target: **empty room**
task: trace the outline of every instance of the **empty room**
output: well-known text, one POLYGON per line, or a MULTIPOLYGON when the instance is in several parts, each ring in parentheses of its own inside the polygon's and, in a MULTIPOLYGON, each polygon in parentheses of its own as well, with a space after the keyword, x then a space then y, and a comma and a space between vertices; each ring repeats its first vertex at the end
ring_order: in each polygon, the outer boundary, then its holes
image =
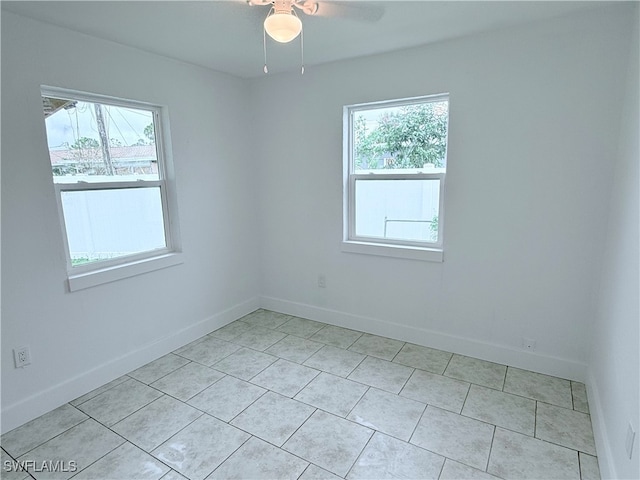
POLYGON ((223 1, 1 1, 1 477, 8 479, 385 479, 640 479, 640 305, 639 48, 640 2, 227 0, 223 1))

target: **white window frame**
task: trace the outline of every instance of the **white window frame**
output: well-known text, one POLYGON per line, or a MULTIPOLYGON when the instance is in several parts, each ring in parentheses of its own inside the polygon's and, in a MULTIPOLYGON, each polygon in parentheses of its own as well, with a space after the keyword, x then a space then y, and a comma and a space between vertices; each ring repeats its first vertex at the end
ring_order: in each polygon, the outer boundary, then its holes
POLYGON ((394 100, 348 105, 343 108, 343 232, 342 251, 352 253, 368 254, 408 259, 442 262, 444 258, 443 248, 444 244, 444 198, 446 173, 429 173, 427 169, 416 169, 412 171, 377 170, 364 173, 355 173, 354 155, 353 120, 355 112, 391 107, 397 107, 422 103, 449 101, 449 93, 394 100), (439 180, 438 239, 434 242, 425 242, 363 236, 356 235, 355 229, 357 212, 355 206, 355 196, 356 182, 370 180, 439 180))
POLYGON ((71 292, 134 276, 183 263, 181 249, 173 167, 168 129, 168 115, 166 107, 143 102, 55 87, 41 86, 41 96, 95 103, 112 106, 132 108, 151 112, 153 116, 158 173, 158 180, 141 180, 131 181, 58 183, 52 174, 66 260, 68 287, 71 292), (62 202, 62 193, 67 192, 102 190, 131 189, 135 188, 159 188, 164 225, 165 247, 129 255, 73 266, 71 258, 62 202))

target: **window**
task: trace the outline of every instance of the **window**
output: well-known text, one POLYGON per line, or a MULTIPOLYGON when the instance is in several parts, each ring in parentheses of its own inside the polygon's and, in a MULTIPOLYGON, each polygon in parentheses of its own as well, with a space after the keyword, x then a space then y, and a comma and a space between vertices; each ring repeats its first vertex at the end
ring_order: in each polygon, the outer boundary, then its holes
POLYGON ((75 290, 142 273, 178 263, 178 240, 173 191, 169 181, 169 164, 164 147, 162 107, 52 88, 42 88, 42 97, 50 161, 65 245, 70 289, 75 290))
POLYGON ((343 251, 442 261, 444 207, 443 202, 447 155, 448 109, 448 94, 434 96, 348 106, 344 108, 345 140, 344 167, 344 232, 343 251))

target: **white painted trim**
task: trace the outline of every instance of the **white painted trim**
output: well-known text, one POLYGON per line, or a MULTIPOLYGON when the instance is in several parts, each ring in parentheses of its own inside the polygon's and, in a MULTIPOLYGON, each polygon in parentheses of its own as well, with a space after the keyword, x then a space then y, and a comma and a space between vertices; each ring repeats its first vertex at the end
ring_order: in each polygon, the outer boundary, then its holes
POLYGON ((616 471, 611 450, 611 446, 602 409, 602 406, 597 381, 590 368, 587 373, 587 378, 586 385, 589 409, 595 442, 599 468, 602 479, 615 479, 619 478, 616 471))
POLYGON ((183 263, 182 253, 170 253, 158 256, 100 269, 74 275, 69 275, 68 282, 69 291, 76 291, 119 280, 139 275, 161 269, 181 264, 183 263))
POLYGON ((5 433, 25 423, 105 384, 185 345, 259 308, 259 298, 255 297, 246 301, 210 316, 200 321, 130 352, 37 393, 25 399, 8 406, 2 406, 1 416, 2 420, 1 433, 5 433))
POLYGON ((448 92, 444 92, 442 93, 425 95, 400 99, 394 99, 361 103, 348 106, 351 111, 358 111, 393 107, 397 107, 416 104, 417 103, 433 103, 445 101, 449 101, 450 93, 448 92))
POLYGON ((401 245, 381 244, 365 242, 349 241, 344 240, 341 247, 342 252, 390 257, 415 260, 438 262, 443 262, 444 257, 442 248, 424 248, 401 245))
POLYGON ((413 327, 383 320, 290 301, 271 297, 262 296, 259 301, 262 308, 326 323, 395 339, 510 366, 581 382, 585 382, 587 365, 577 361, 518 350, 505 346, 478 341, 471 338, 451 335, 431 330, 413 327))

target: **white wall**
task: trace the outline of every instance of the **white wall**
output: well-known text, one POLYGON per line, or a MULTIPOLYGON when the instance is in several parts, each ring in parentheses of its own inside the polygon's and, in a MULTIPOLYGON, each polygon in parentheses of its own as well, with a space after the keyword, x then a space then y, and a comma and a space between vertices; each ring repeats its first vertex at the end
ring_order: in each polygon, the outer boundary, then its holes
POLYGON ((247 120, 246 84, 241 80, 2 12, 2 430, 8 430, 256 308, 259 288, 256 230, 256 201, 244 130, 237 127, 247 120), (70 294, 65 289, 65 262, 47 149, 40 91, 40 84, 62 87, 168 105, 185 264, 70 294), (12 348, 29 344, 34 364, 24 369, 13 368, 12 348))
POLYGON ((609 208, 610 212, 596 307, 596 321, 592 330, 592 345, 589 360, 590 373, 589 382, 589 392, 593 424, 596 435, 602 478, 640 479, 640 369, 639 346, 640 239, 639 230, 640 218, 639 207, 640 121, 638 27, 640 23, 638 6, 632 16, 635 20, 635 29, 632 39, 633 48, 630 55, 625 99, 621 125, 619 149, 615 164, 615 173, 609 208), (629 422, 633 426, 636 436, 631 459, 626 455, 625 444, 629 422))
POLYGON ((285 74, 253 80, 250 85, 254 105, 255 158, 259 160, 263 306, 572 379, 584 380, 594 305, 593 296, 599 271, 614 158, 616 152, 631 23, 628 5, 613 5, 606 8, 521 27, 398 52, 307 68, 305 75, 285 74), (431 263, 340 252, 342 225, 342 105, 439 93, 450 92, 449 150, 447 176, 444 263, 431 263), (537 339, 536 355, 521 351, 521 337, 537 339), (316 286, 319 272, 326 276, 326 290, 316 286))

